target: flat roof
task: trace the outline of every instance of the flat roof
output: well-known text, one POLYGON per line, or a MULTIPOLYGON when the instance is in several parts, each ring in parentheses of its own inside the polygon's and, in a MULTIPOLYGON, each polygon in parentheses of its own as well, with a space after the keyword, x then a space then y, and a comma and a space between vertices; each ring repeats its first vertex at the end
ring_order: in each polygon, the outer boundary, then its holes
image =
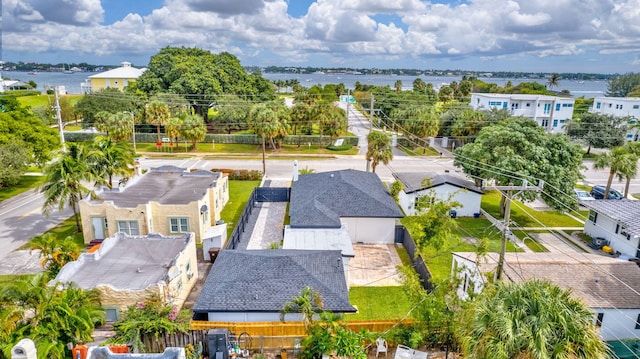
POLYGON ((217 180, 221 178, 222 173, 202 170, 191 172, 184 168, 168 166, 153 168, 147 173, 132 180, 123 188, 118 188, 103 191, 98 193, 99 199, 86 199, 91 203, 102 203, 110 200, 115 206, 123 208, 131 208, 154 201, 161 204, 170 205, 188 204, 201 199, 206 195, 208 188, 215 187, 217 180))
POLYGON ((283 249, 323 250, 340 250, 343 257, 354 257, 355 255, 351 238, 349 234, 347 225, 343 224, 341 228, 292 228, 286 225, 285 230, 283 244, 283 249))
POLYGON ((164 281, 179 254, 184 251, 190 241, 193 241, 191 233, 179 236, 164 236, 157 234, 151 234, 147 236, 129 236, 119 232, 115 237, 108 238, 103 241, 99 249, 92 253, 84 253, 75 261, 67 263, 55 278, 55 282, 71 282, 83 289, 93 289, 99 286, 107 286, 121 290, 143 290, 151 286, 164 281))

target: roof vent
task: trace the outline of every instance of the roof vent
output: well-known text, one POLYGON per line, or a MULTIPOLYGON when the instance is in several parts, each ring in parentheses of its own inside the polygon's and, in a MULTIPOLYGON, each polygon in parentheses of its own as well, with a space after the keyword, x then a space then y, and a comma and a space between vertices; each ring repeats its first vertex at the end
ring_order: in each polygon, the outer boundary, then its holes
POLYGON ((143 271, 139 266, 136 271, 138 273, 142 273, 143 271))

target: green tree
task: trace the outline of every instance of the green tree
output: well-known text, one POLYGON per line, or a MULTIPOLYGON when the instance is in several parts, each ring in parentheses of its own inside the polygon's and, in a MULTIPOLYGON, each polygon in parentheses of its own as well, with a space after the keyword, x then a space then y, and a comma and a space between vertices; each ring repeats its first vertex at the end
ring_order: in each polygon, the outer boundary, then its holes
MULTIPOLYGON (((625 197, 628 197, 629 193, 629 188, 631 180, 637 177, 638 171, 638 165, 637 160, 636 162, 632 162, 625 166, 624 171, 622 174, 626 180, 624 194, 625 197)), ((636 142, 627 142, 623 147, 628 153, 634 155, 640 159, 640 143, 636 142)))
POLYGON ((435 136, 438 133, 440 121, 433 108, 415 105, 405 106, 393 110, 390 116, 394 121, 400 125, 402 131, 408 138, 412 139, 416 138, 424 142, 429 137, 435 136))
POLYGON ((403 85, 401 80, 396 80, 394 84, 394 88, 396 92, 401 92, 402 90, 403 85))
POLYGON ((129 113, 121 112, 113 114, 105 111, 101 111, 95 115, 95 119, 94 126, 99 132, 106 133, 108 137, 117 142, 125 140, 132 136, 133 128, 134 124, 131 116, 129 113))
POLYGON ((371 161, 372 172, 375 172, 376 168, 380 163, 387 164, 393 159, 393 154, 391 146, 391 139, 384 133, 377 131, 372 131, 367 135, 368 147, 366 155, 367 161, 371 161))
POLYGON ((552 73, 547 82, 547 87, 548 89, 552 89, 558 87, 559 85, 559 81, 561 78, 560 74, 556 73, 552 73))
POLYGON ((288 134, 289 130, 290 113, 287 107, 280 101, 274 101, 267 103, 263 103, 252 106, 249 118, 249 129, 259 136, 264 136, 269 141, 271 148, 276 149, 277 147, 274 140, 287 134, 288 134))
POLYGON ((483 127, 487 125, 486 117, 488 117, 486 111, 478 111, 469 109, 465 109, 458 113, 460 114, 456 121, 451 124, 451 135, 454 136, 462 142, 469 142, 473 141, 483 127))
MULTIPOLYGON (((539 179, 545 182, 544 190, 541 195, 548 205, 559 210, 578 207, 574 196, 566 196, 565 193, 571 193, 578 179, 581 178, 582 152, 578 145, 571 144, 566 136, 558 134, 549 134, 534 121, 520 117, 506 119, 496 124, 483 127, 475 141, 458 148, 454 152, 456 156, 454 165, 461 168, 468 175, 475 179, 477 185, 481 185, 482 180, 495 180, 497 185, 521 185, 525 179, 530 184, 536 184, 539 179)), ((515 197, 525 201, 533 200, 538 194, 533 191, 523 191, 515 197)), ((504 211, 504 196, 501 207, 504 211)))
POLYGON ((50 279, 54 279, 65 264, 69 262, 74 261, 78 258, 81 252, 81 248, 77 244, 72 236, 69 236, 63 239, 58 239, 53 233, 47 233, 43 235, 36 237, 29 242, 29 247, 31 251, 36 250, 40 250, 41 265, 47 272, 50 279))
POLYGON ((0 309, 0 313, 6 313, 4 308, 10 308, 10 312, 15 313, 16 308, 22 315, 21 319, 7 326, 14 328, 0 344, 5 357, 10 357, 11 348, 22 338, 31 338, 36 344, 39 359, 71 357, 71 353, 67 348, 66 343, 80 344, 91 341, 94 328, 104 322, 104 311, 100 304, 99 294, 96 290, 88 291, 76 288, 69 284, 56 283, 52 285, 48 285, 50 278, 43 273, 32 277, 22 277, 4 286, 0 291, 0 303, 7 304, 0 309))
POLYGON ((134 165, 134 154, 126 142, 117 142, 112 138, 101 136, 97 136, 94 140, 91 146, 88 155, 88 160, 92 171, 100 180, 97 181, 99 185, 105 183, 109 189, 113 188, 113 176, 122 176, 124 181, 128 180, 132 173, 134 165))
POLYGON ((600 337, 593 323, 594 313, 581 301, 572 297, 571 292, 546 281, 532 280, 520 283, 496 283, 494 287, 486 288, 477 301, 472 304, 466 315, 465 325, 459 328, 464 357, 477 358, 609 358, 606 344, 600 337))
POLYGON ((307 332, 309 332, 314 323, 314 316, 322 312, 324 307, 320 294, 312 288, 307 286, 302 288, 299 295, 283 305, 283 307, 280 312, 280 320, 284 323, 286 314, 299 313, 302 317, 302 321, 307 332))
POLYGON ((227 96, 218 101, 217 115, 213 119, 214 124, 217 129, 223 130, 229 134, 235 130, 246 129, 248 126, 248 118, 251 105, 249 102, 236 96, 227 96))
POLYGON ((161 143, 161 134, 160 129, 168 120, 172 116, 168 105, 162 102, 156 100, 149 103, 146 107, 145 114, 146 119, 148 123, 155 124, 157 129, 157 143, 161 143))
POLYGON ((586 144, 588 147, 586 154, 590 153, 591 148, 609 148, 622 145, 625 140, 625 136, 627 129, 626 123, 630 120, 626 117, 618 117, 609 115, 594 113, 585 113, 580 116, 582 117, 571 120, 567 125, 567 135, 573 139, 578 140, 586 144))
POLYGON ((43 171, 45 178, 40 190, 44 194, 45 200, 43 207, 43 214, 48 215, 56 205, 61 212, 67 204, 71 207, 75 218, 77 233, 82 231, 79 217, 78 204, 81 199, 88 195, 94 195, 93 191, 86 187, 83 183, 87 181, 91 182, 97 179, 88 161, 88 152, 82 144, 70 143, 68 147, 68 151, 60 153, 55 159, 44 167, 43 171))
POLYGON ((165 131, 167 135, 173 141, 177 142, 181 132, 182 122, 183 124, 183 119, 180 117, 170 117, 165 126, 165 131))
POLYGON ((114 343, 131 345, 134 352, 145 352, 145 348, 143 342, 143 337, 158 338, 165 335, 179 333, 185 333, 189 330, 189 326, 191 314, 190 310, 180 310, 177 306, 173 306, 165 302, 156 294, 145 299, 145 301, 129 306, 123 314, 123 318, 114 324, 115 336, 110 338, 109 342, 114 343))
POLYGON ((627 74, 615 76, 609 79, 607 89, 606 96, 611 97, 625 97, 636 88, 640 85, 640 73, 627 73, 627 74))
POLYGON ((214 54, 208 51, 196 48, 174 47, 166 47, 151 57, 148 68, 140 77, 137 82, 139 89, 149 94, 164 93, 173 93, 183 95, 192 107, 195 113, 209 123, 208 110, 221 94, 234 94, 240 96, 246 96, 253 100, 269 100, 274 98, 274 89, 269 81, 263 78, 260 73, 248 74, 235 56, 225 52, 214 54))
POLYGON ((75 105, 75 111, 82 119, 82 127, 87 128, 93 126, 96 119, 95 115, 101 111, 105 111, 109 113, 120 113, 126 111, 135 112, 138 107, 139 98, 134 95, 121 91, 116 88, 107 88, 97 92, 85 94, 75 105))
POLYGON ((450 86, 444 85, 442 86, 441 86, 438 92, 438 99, 441 101, 446 103, 453 100, 455 95, 454 91, 450 86))
POLYGON ((180 133, 183 138, 187 140, 192 142, 192 151, 196 151, 196 143, 205 139, 206 133, 206 125, 200 116, 194 115, 187 115, 182 119, 182 123, 180 127, 180 133))
POLYGON ((27 146, 25 146, 20 140, 15 142, 6 144, 0 144, 0 187, 9 187, 18 184, 22 176, 25 172, 27 168, 27 164, 31 159, 32 157, 27 146))
POLYGON ((413 91, 418 92, 424 92, 426 89, 426 83, 421 78, 417 78, 413 81, 412 85, 413 87, 413 91))
POLYGON ((24 164, 35 163, 40 166, 50 160, 52 152, 60 146, 59 136, 56 129, 52 128, 38 118, 11 96, 0 97, 0 108, 5 109, 0 114, 0 145, 5 145, 20 144, 25 147, 26 153, 32 156, 30 160, 24 164))
POLYGON ((638 155, 629 151, 623 146, 612 148, 610 151, 599 154, 595 157, 594 166, 595 169, 600 169, 609 168, 609 174, 603 198, 608 199, 613 179, 616 175, 621 180, 630 176, 634 176, 637 170, 638 155))

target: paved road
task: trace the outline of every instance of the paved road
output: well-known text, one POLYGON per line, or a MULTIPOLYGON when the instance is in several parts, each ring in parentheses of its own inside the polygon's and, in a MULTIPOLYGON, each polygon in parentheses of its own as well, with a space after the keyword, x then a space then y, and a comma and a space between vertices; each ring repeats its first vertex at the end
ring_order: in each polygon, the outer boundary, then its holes
POLYGON ((21 246, 34 236, 44 233, 72 215, 72 211, 68 208, 61 213, 55 210, 47 217, 41 213, 41 209, 44 202, 42 195, 32 190, 21 194, 13 198, 0 202, 0 232, 2 235, 0 238, 0 261, 4 262, 6 257, 13 251, 21 246))

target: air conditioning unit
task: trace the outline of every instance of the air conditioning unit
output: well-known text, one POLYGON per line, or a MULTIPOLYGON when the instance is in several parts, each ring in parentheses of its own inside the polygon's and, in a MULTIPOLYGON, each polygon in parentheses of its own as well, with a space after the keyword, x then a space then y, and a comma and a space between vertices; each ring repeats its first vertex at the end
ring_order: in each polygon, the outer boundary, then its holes
POLYGON ((193 278, 194 274, 192 271, 188 271, 187 274, 187 278, 189 279, 193 278))

